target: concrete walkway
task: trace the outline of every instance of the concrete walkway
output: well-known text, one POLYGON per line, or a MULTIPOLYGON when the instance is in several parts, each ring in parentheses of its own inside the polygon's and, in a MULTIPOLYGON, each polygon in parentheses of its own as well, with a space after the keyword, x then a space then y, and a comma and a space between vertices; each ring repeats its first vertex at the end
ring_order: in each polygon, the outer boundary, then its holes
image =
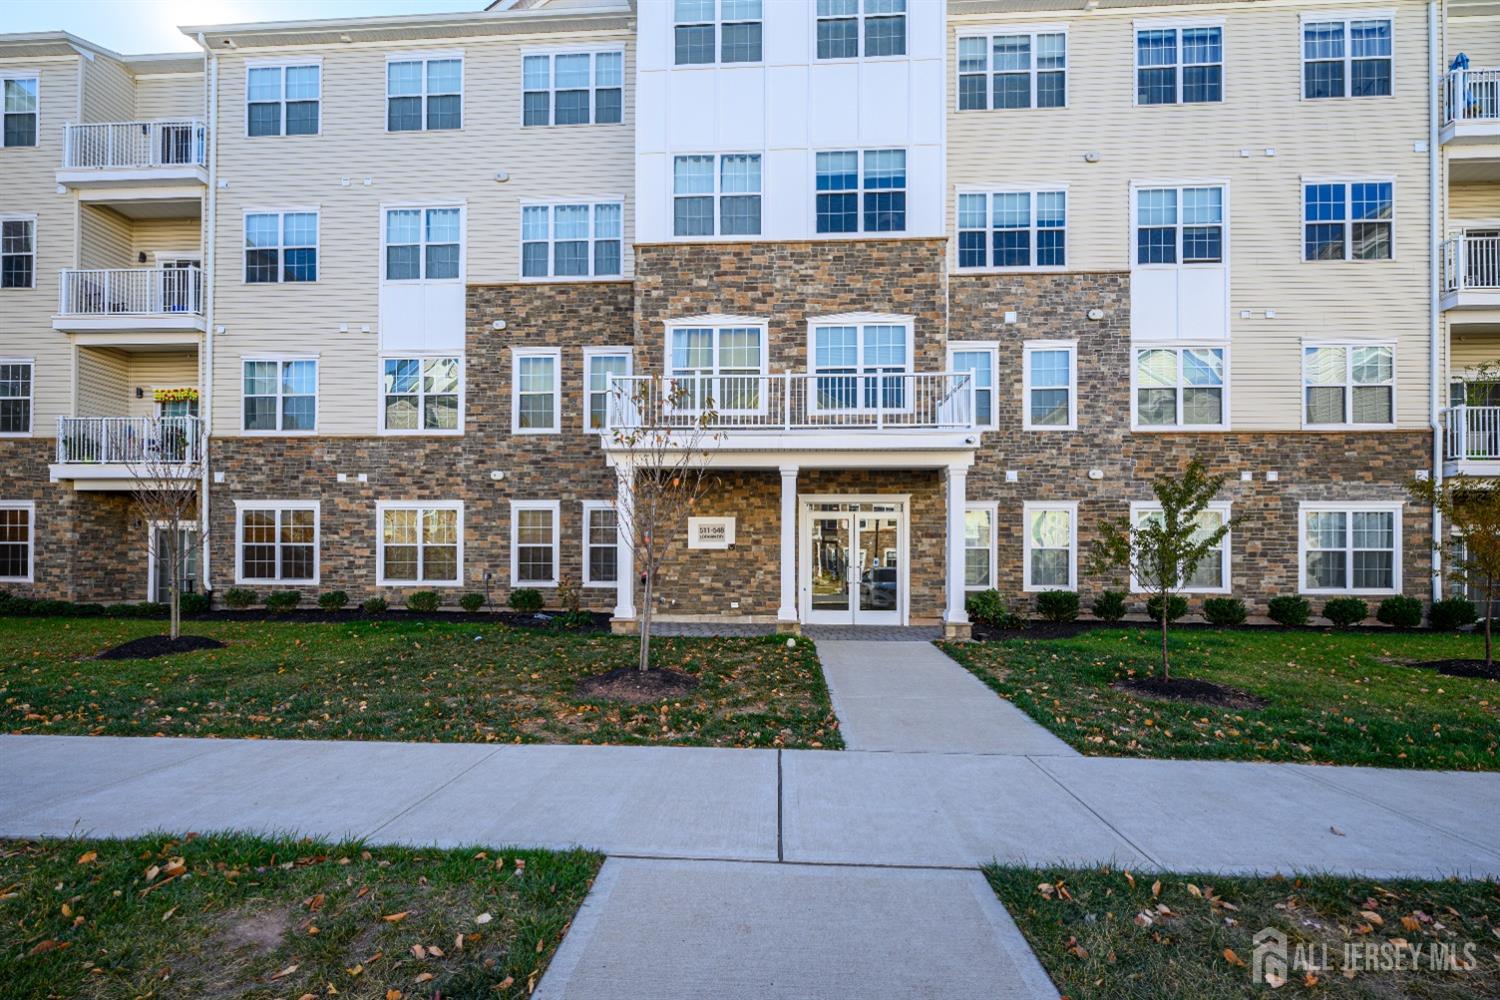
POLYGON ((975 676, 928 642, 854 641, 818 641, 818 652, 846 746, 855 750, 1048 756, 1079 756, 1076 751, 1009 702, 996 695, 975 676))

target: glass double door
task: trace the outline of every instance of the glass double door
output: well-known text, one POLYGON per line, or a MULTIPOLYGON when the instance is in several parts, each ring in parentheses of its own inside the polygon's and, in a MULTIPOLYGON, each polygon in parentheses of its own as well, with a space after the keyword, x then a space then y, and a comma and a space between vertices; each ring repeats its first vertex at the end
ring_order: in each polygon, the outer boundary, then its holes
POLYGON ((803 613, 807 622, 826 624, 901 624, 905 610, 904 556, 906 544, 903 506, 890 503, 812 503, 804 511, 803 552, 803 613))

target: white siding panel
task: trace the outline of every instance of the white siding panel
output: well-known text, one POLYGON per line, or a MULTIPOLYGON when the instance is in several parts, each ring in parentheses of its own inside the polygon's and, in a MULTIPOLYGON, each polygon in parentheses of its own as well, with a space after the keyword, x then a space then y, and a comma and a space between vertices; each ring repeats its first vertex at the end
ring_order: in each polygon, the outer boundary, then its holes
POLYGON ((77 353, 77 393, 76 416, 128 416, 129 359, 123 352, 104 348, 78 348, 77 353))
POLYGON ((1177 329, 1178 337, 1221 339, 1227 336, 1227 270, 1219 268, 1184 268, 1179 274, 1177 329))
POLYGON ((725 70, 719 74, 716 88, 717 110, 714 118, 718 126, 718 135, 712 145, 716 149, 760 150, 765 146, 766 132, 765 69, 749 69, 725 70))
POLYGON ((1133 340, 1149 340, 1174 339, 1177 333, 1178 313, 1178 272, 1170 269, 1146 269, 1133 272, 1131 278, 1131 329, 1133 340))
POLYGON ((859 67, 858 63, 813 63, 809 70, 809 85, 807 97, 812 145, 822 148, 856 147, 860 140, 860 120, 857 99, 860 92, 859 67))
POLYGON ((922 110, 911 98, 922 91, 912 91, 909 64, 903 61, 886 62, 869 62, 862 65, 858 81, 859 96, 857 105, 861 113, 859 142, 868 146, 903 146, 908 143, 912 118, 922 110))
POLYGON ((778 194, 763 201, 764 224, 770 231, 791 232, 805 226, 813 207, 805 194, 808 189, 804 179, 811 168, 808 155, 803 149, 779 149, 767 153, 765 163, 765 190, 778 194))
POLYGON ((669 94, 668 147, 676 151, 699 150, 711 150, 716 148, 717 131, 716 122, 717 89, 716 75, 711 73, 688 74, 696 85, 673 87, 669 94))
POLYGON ((769 148, 804 147, 809 144, 809 69, 806 65, 770 67, 767 71, 767 94, 775 113, 767 117, 767 144, 769 148))

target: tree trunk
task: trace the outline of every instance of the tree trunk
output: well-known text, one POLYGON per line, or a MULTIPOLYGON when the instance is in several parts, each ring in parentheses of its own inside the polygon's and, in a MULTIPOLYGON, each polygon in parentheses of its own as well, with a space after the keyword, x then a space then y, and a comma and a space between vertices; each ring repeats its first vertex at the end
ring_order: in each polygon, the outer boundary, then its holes
POLYGON ((1487 580, 1485 595, 1486 599, 1486 604, 1484 616, 1485 660, 1487 668, 1493 668, 1491 613, 1494 599, 1493 580, 1487 580))
MULTIPOLYGON (((178 551, 179 546, 174 539, 167 543, 167 557, 170 561, 169 566, 169 634, 171 639, 176 640, 180 635, 180 612, 181 572, 182 554, 178 551)), ((174 526, 172 530, 173 539, 177 538, 174 526)))
POLYGON ((639 627, 639 653, 638 668, 643 674, 650 670, 650 632, 652 617, 652 574, 648 568, 643 585, 643 598, 638 617, 639 627))
POLYGON ((1170 674, 1168 644, 1169 603, 1170 595, 1162 593, 1161 598, 1160 619, 1162 680, 1170 681, 1170 674))

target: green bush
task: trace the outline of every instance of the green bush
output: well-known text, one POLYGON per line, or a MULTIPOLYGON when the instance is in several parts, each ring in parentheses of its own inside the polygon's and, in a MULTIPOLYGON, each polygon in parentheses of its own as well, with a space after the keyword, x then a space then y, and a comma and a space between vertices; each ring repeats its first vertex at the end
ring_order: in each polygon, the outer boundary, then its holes
POLYGON ((542 596, 539 591, 531 588, 521 588, 511 592, 509 599, 509 606, 518 613, 533 613, 541 610, 543 606, 542 596))
MULTIPOLYGON (((1176 621, 1188 613, 1188 601, 1180 595, 1172 594, 1167 604, 1167 613, 1168 621, 1176 621)), ((1161 616, 1161 604, 1160 595, 1154 595, 1147 601, 1147 612, 1153 622, 1160 622, 1161 616)))
POLYGON ((6 599, 1 607, 6 615, 22 616, 31 614, 33 608, 37 602, 33 599, 19 596, 11 596, 6 599))
POLYGON ((347 593, 341 589, 320 594, 317 603, 322 610, 333 612, 341 610, 347 606, 349 599, 347 593))
POLYGON ((485 598, 484 594, 477 592, 470 592, 462 595, 459 600, 459 605, 463 610, 471 613, 479 611, 485 602, 485 598))
POLYGON ((997 590, 989 589, 968 594, 965 601, 965 609, 972 622, 995 628, 1022 628, 1024 623, 1021 617, 1010 611, 1006 603, 997 590))
POLYGON ((246 588, 234 587, 228 589, 224 594, 224 604, 231 609, 240 610, 250 607, 258 601, 258 595, 253 591, 246 588))
POLYGON ((441 602, 440 596, 436 591, 425 590, 415 592, 409 595, 406 600, 406 605, 408 609, 414 612, 428 613, 437 611, 441 602))
POLYGON ((105 615, 106 609, 103 604, 95 603, 80 603, 73 605, 71 613, 74 615, 84 617, 95 617, 105 615))
POLYGON ((1322 615, 1336 627, 1345 628, 1363 621, 1369 614, 1368 604, 1357 598, 1330 598, 1323 607, 1322 615))
POLYGON ((179 598, 179 608, 182 614, 194 615, 207 613, 211 608, 211 597, 206 593, 190 592, 181 594, 179 598))
POLYGON ((1104 590, 1094 601, 1091 608, 1093 615, 1101 621, 1110 623, 1117 622, 1124 618, 1127 611, 1127 595, 1124 591, 1110 590, 1104 590))
POLYGON ((1376 611, 1376 619, 1385 624, 1402 628, 1415 628, 1420 626, 1423 618, 1423 603, 1420 599, 1404 596, 1392 596, 1382 601, 1376 611))
POLYGON ((1211 597, 1204 601, 1204 615, 1207 621, 1216 626, 1232 626, 1244 623, 1247 618, 1247 610, 1243 601, 1233 597, 1211 597))
POLYGON ((565 630, 576 630, 590 626, 593 622, 593 615, 587 611, 577 610, 564 612, 554 617, 549 624, 550 628, 565 630))
POLYGON ((301 593, 297 591, 280 591, 267 596, 265 603, 267 610, 276 613, 286 612, 295 608, 301 599, 301 593))
POLYGON ((74 606, 72 602, 52 599, 43 599, 32 602, 29 613, 36 616, 65 616, 72 613, 74 606))
POLYGON ((388 610, 388 601, 383 596, 375 596, 369 598, 362 602, 362 609, 369 614, 382 614, 388 610))
POLYGON ((1036 599, 1037 612, 1046 620, 1060 623, 1076 620, 1079 610, 1080 602, 1079 596, 1075 591, 1052 590, 1039 593, 1036 599))
POLYGON ((1429 612, 1429 623, 1433 629, 1447 631, 1457 630, 1478 621, 1478 612, 1474 603, 1463 597, 1451 597, 1432 603, 1429 612))
POLYGON ((1305 599, 1298 596, 1282 595, 1271 599, 1268 603, 1268 615, 1274 622, 1286 626, 1298 626, 1306 624, 1311 614, 1311 607, 1305 599))

